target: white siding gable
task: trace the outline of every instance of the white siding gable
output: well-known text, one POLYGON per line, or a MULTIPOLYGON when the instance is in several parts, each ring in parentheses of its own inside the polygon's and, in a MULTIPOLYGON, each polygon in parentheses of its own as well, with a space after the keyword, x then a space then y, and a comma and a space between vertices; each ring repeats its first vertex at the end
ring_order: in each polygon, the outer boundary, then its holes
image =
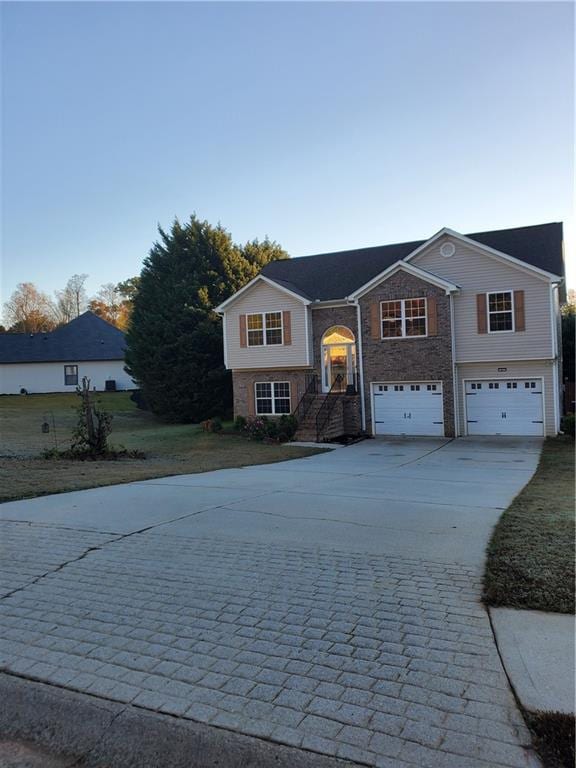
POLYGON ((411 263, 459 285, 461 289, 454 297, 455 353, 457 362, 540 359, 554 357, 552 338, 555 330, 551 311, 550 285, 547 281, 511 263, 506 263, 483 252, 481 248, 476 249, 450 237, 440 239, 416 256, 411 263), (478 334, 476 296, 480 293, 506 291, 509 290, 524 290, 525 314, 525 331, 478 334), (446 257, 441 254, 442 243, 452 242, 455 247, 453 255, 446 257))
POLYGON ((260 280, 247 290, 225 309, 223 320, 227 368, 232 370, 245 369, 295 368, 309 366, 308 347, 308 339, 307 306, 288 293, 260 280), (240 316, 253 313, 282 312, 290 311, 291 323, 291 345, 284 345, 242 347, 240 343, 240 316))

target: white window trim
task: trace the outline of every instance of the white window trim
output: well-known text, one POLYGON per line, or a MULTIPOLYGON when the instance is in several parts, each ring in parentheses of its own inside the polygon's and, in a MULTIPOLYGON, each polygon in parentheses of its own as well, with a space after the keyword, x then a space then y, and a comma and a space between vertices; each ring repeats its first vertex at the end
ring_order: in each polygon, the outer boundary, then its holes
POLYGON ((258 381, 254 383, 254 409, 256 417, 261 416, 289 415, 291 412, 291 405, 292 401, 291 396, 291 383, 288 381, 269 382, 271 381, 258 381), (261 385, 266 384, 271 386, 271 394, 272 410, 271 412, 263 413, 258 413, 258 399, 269 399, 267 398, 262 398, 257 396, 257 385, 261 385), (290 404, 290 410, 287 412, 277 413, 275 409, 275 403, 276 399, 275 392, 275 384, 284 384, 288 386, 288 398, 278 398, 281 399, 288 399, 290 404))
POLYGON ((379 305, 380 336, 382 340, 387 341, 405 339, 412 340, 426 338, 428 337, 428 312, 427 297, 410 297, 407 299, 389 299, 381 301, 379 305), (425 334, 410 336, 406 335, 406 319, 420 319, 420 317, 414 318, 406 318, 405 309, 405 301, 422 300, 425 302, 425 312, 424 316, 425 324, 425 334), (395 319, 401 319, 402 327, 402 336, 383 336, 383 329, 384 319, 382 316, 383 303, 398 302, 398 300, 401 304, 401 318, 395 319))
POLYGON ((284 329, 283 325, 284 317, 283 311, 279 310, 274 310, 266 312, 251 312, 246 314, 246 337, 247 347, 264 347, 268 346, 277 347, 284 345, 284 329), (268 344, 266 338, 266 316, 272 314, 280 314, 280 320, 281 342, 277 344, 268 344), (248 324, 248 318, 252 316, 260 316, 262 319, 263 344, 251 344, 249 335, 250 331, 248 324))
POLYGON ((64 367, 64 386, 78 386, 79 374, 78 365, 72 364, 65 364, 64 367), (75 376, 77 381, 69 384, 66 380, 68 377, 72 377, 75 376), (71 368, 75 370, 75 374, 67 374, 67 369, 71 368))
POLYGON ((515 332, 515 301, 514 290, 510 289, 505 289, 501 290, 495 290, 486 293, 487 330, 489 334, 506 334, 515 332), (497 294, 504 294, 508 292, 511 296, 511 304, 512 328, 508 330, 498 330, 492 331, 490 325, 490 314, 502 314, 506 311, 495 311, 491 312, 489 306, 489 296, 497 294))

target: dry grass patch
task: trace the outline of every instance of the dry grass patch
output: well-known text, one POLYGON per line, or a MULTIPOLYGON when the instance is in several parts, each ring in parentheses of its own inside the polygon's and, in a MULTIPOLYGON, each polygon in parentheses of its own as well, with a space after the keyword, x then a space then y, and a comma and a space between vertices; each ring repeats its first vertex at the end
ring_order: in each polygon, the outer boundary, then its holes
POLYGON ((101 407, 114 414, 110 445, 145 452, 146 459, 131 459, 84 461, 41 458, 42 452, 55 446, 52 418, 56 427, 57 444, 61 449, 68 447, 76 421, 77 396, 67 394, 0 397, 0 501, 4 501, 173 475, 195 473, 219 469, 271 463, 312 455, 323 450, 314 448, 301 448, 287 445, 268 445, 233 435, 205 434, 196 425, 166 424, 158 421, 152 414, 138 410, 126 392, 98 394, 101 407), (40 432, 43 420, 48 420, 51 430, 47 435, 40 432))

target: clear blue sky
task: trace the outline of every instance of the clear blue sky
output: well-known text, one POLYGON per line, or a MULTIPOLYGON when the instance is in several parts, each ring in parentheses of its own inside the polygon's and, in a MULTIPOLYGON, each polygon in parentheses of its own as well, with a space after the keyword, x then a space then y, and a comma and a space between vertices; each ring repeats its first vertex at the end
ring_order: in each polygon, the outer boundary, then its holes
POLYGON ((32 281, 50 293, 75 272, 90 273, 89 290, 135 275, 156 236, 157 222, 168 228, 174 216, 186 218, 192 211, 214 223, 220 221, 239 242, 268 234, 295 256, 427 237, 445 225, 466 232, 569 219, 573 197, 573 7, 568 3, 137 3, 3 3, 3 227, 2 292, 4 300, 19 281, 32 281))

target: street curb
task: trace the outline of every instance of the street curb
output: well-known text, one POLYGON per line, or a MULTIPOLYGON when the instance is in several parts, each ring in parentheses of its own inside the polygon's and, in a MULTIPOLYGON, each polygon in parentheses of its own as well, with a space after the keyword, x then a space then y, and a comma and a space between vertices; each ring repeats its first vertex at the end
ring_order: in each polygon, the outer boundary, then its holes
POLYGON ((128 705, 1 673, 0 678, 0 699, 5 703, 0 709, 0 739, 31 743, 52 754, 62 756, 67 761, 73 759, 83 768, 156 768, 163 766, 180 768, 345 768, 353 765, 349 762, 274 743, 223 729, 153 712, 132 705, 128 705))

